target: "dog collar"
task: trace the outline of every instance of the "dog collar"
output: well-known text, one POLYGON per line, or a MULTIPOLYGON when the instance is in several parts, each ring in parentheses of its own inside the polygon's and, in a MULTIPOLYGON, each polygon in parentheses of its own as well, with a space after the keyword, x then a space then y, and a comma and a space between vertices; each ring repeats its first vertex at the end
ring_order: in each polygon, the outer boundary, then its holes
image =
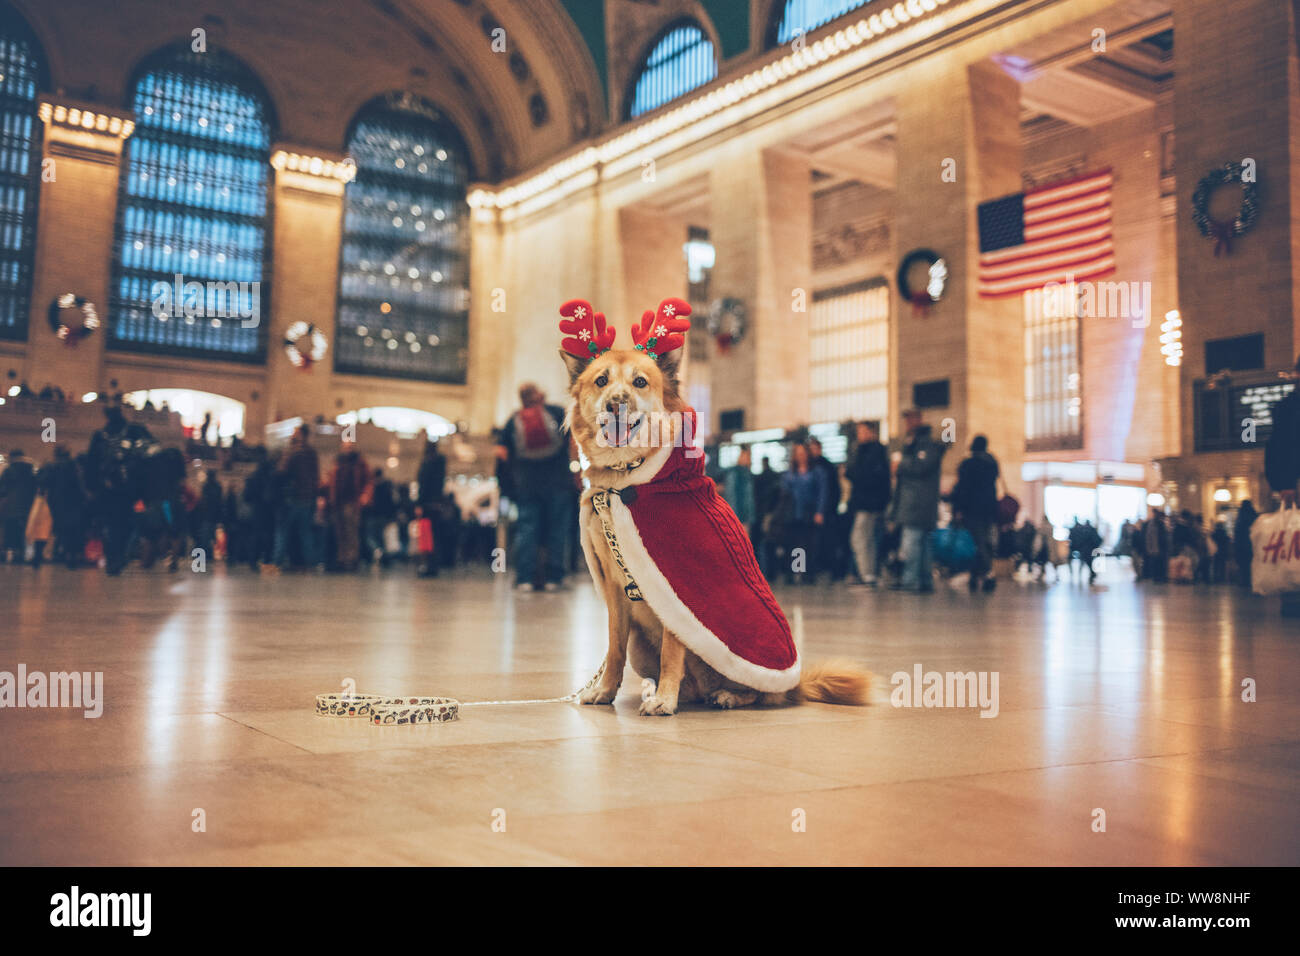
POLYGON ((606 466, 610 470, 620 472, 630 472, 642 466, 646 460, 645 456, 640 456, 633 460, 625 463, 617 463, 612 465, 606 466))

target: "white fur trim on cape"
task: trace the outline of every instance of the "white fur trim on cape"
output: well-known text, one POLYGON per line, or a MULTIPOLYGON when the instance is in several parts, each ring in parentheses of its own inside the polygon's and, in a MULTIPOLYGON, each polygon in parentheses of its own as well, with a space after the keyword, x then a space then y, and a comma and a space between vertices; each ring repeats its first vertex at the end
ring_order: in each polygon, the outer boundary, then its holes
MULTIPOLYGON (((630 511, 616 495, 610 495, 610 515, 623 559, 650 607, 667 629, 710 666, 728 679, 758 691, 777 693, 787 691, 798 685, 801 672, 801 660, 797 658, 788 669, 777 671, 759 666, 738 656, 700 621, 678 596, 646 551, 630 511)), ((595 567, 585 533, 582 544, 595 580, 595 567)), ((592 510, 587 505, 584 515, 592 510)))

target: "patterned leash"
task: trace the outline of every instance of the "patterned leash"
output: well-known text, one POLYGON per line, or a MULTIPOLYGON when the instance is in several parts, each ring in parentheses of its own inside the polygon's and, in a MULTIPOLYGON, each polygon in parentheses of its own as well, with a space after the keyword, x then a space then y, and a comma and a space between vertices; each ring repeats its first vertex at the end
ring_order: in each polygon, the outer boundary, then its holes
MULTIPOLYGON (((452 698, 440 697, 401 697, 366 694, 322 694, 316 696, 316 714, 336 718, 366 718, 373 725, 408 725, 445 722, 459 720, 461 707, 504 705, 563 703, 575 701, 582 693, 595 685, 604 674, 604 662, 584 687, 566 696, 550 698, 476 701, 462 703, 452 698)), ((645 678, 642 682, 642 698, 654 692, 654 682, 645 678)))

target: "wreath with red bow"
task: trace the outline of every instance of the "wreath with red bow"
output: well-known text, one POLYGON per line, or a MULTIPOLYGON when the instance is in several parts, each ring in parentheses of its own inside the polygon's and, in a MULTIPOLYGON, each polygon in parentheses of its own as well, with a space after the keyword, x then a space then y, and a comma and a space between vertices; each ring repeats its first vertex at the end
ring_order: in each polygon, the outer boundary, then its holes
POLYGON ((287 329, 283 344, 286 355, 294 366, 303 370, 310 370, 312 366, 324 358, 328 349, 328 340, 322 331, 313 324, 303 321, 295 321, 287 329))
POLYGON ((93 303, 81 296, 69 292, 57 296, 50 304, 47 316, 49 325, 54 334, 70 347, 93 334, 100 324, 96 309, 93 303), (63 321, 63 313, 69 309, 79 309, 82 317, 80 326, 74 327, 63 321))
POLYGON ((919 315, 931 304, 939 301, 944 296, 948 272, 945 260, 935 251, 928 249, 915 249, 906 255, 900 263, 896 278, 900 296, 913 305, 914 314, 919 315), (925 289, 913 291, 908 278, 914 265, 920 261, 927 265, 925 289))
POLYGON ((1212 170, 1199 181, 1192 198, 1193 220, 1204 237, 1215 240, 1214 256, 1231 252, 1231 240, 1249 231, 1255 224, 1258 213, 1257 184, 1252 180, 1245 180, 1243 176, 1246 167, 1241 163, 1227 163, 1220 167, 1212 170), (1239 183, 1242 191, 1242 201, 1236 217, 1226 221, 1214 219, 1209 213, 1208 207, 1211 194, 1221 185, 1239 183))

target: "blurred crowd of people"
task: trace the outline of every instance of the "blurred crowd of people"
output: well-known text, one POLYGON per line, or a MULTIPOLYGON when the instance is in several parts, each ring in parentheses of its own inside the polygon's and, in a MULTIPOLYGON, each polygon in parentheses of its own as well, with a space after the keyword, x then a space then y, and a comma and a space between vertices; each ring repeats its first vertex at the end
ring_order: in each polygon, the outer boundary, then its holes
POLYGON ((109 574, 119 574, 133 559, 147 568, 163 561, 171 571, 186 561, 223 562, 270 573, 298 569, 352 572, 371 564, 410 563, 428 577, 465 556, 486 559, 495 543, 495 529, 463 521, 459 505, 446 488, 447 463, 435 440, 427 444, 415 483, 396 482, 367 463, 354 444, 345 441, 333 461, 323 461, 311 444, 311 425, 300 425, 286 450, 272 455, 265 447, 241 445, 226 450, 225 465, 194 472, 184 450, 156 442, 145 425, 129 419, 120 405, 107 405, 104 426, 94 434, 86 451, 74 457, 66 447, 56 447, 53 460, 38 470, 20 449, 12 449, 0 480, 0 561, 40 565, 51 559, 75 568, 102 564, 109 574), (230 473, 237 462, 245 463, 243 479, 230 473))
POLYGON ((946 542, 940 534, 941 502, 950 505, 952 526, 966 530, 972 550, 962 561, 969 573, 970 590, 994 590, 993 561, 998 552, 998 529, 1014 523, 1020 504, 1003 492, 999 467, 984 436, 976 436, 958 470, 956 483, 946 496, 941 491, 942 464, 949 445, 936 438, 918 410, 909 410, 903 414, 904 434, 888 447, 881 442, 877 423, 857 422, 854 450, 841 470, 824 456, 822 443, 814 437, 792 445, 789 469, 780 474, 764 459, 754 474, 751 450, 743 448, 735 465, 723 470, 717 485, 749 530, 761 568, 769 580, 811 584, 820 579, 924 593, 934 589, 934 564, 950 564, 956 559, 935 547, 946 542))
MULTIPOLYGON (((1006 492, 998 464, 982 434, 974 437, 949 492, 941 491, 942 462, 949 445, 935 438, 917 410, 904 413, 904 435, 888 447, 881 442, 875 422, 857 423, 855 447, 842 467, 828 461, 816 437, 793 445, 788 471, 778 472, 764 459, 755 474, 751 450, 743 448, 736 463, 719 474, 717 487, 749 530, 761 568, 769 579, 810 584, 820 579, 923 593, 934 589, 936 579, 965 573, 970 591, 993 591, 997 585, 996 563, 1007 577, 1018 572, 1035 581, 1056 580, 1065 566, 1073 577, 1096 583, 1099 559, 1107 555, 1130 559, 1138 580, 1237 584, 1251 588, 1251 527, 1258 514, 1251 501, 1242 501, 1231 520, 1222 516, 1209 528, 1202 516, 1186 510, 1170 516, 1153 507, 1146 519, 1126 521, 1109 542, 1091 520, 1079 517, 1058 529, 1045 517, 1032 522, 1015 498, 1006 492)), ((1290 473, 1279 470, 1273 477, 1284 482, 1290 473)))
MULTIPOLYGON (((516 588, 556 591, 581 564, 577 516, 582 485, 576 448, 563 426, 565 413, 532 384, 523 385, 518 409, 496 434, 496 479, 501 498, 467 521, 447 484, 447 461, 434 440, 427 443, 415 482, 394 482, 346 440, 332 461, 324 462, 311 443, 311 427, 303 424, 279 453, 234 441, 201 477, 187 465, 192 455, 207 454, 208 420, 186 451, 161 444, 117 402, 104 401, 105 424, 75 458, 63 446, 40 471, 16 448, 0 478, 0 561, 60 561, 73 568, 98 563, 116 575, 133 559, 148 568, 164 559, 171 570, 196 555, 271 573, 295 568, 353 572, 365 566, 410 563, 424 576, 464 560, 488 564, 508 540, 516 588), (230 473, 234 462, 244 463, 242 479, 230 473)), ((1060 531, 1044 518, 1034 523, 1008 491, 986 437, 976 434, 947 494, 941 490, 942 464, 950 444, 936 438, 917 410, 903 413, 903 433, 886 446, 875 422, 857 422, 851 454, 841 467, 828 460, 816 436, 792 444, 787 469, 781 473, 743 447, 735 464, 713 472, 719 490, 748 530, 759 565, 768 580, 810 584, 822 579, 917 592, 933 591, 936 579, 964 572, 970 591, 994 591, 1000 572, 1045 581, 1063 565, 1095 582, 1099 556, 1128 557, 1139 580, 1214 584, 1234 581, 1250 588, 1252 501, 1242 501, 1231 522, 1222 516, 1211 525, 1189 510, 1171 516, 1154 507, 1142 521, 1126 521, 1109 544, 1091 521, 1078 519, 1060 531)), ((1278 406, 1265 461, 1268 480, 1291 502, 1300 472, 1300 396, 1299 390, 1278 406)))

